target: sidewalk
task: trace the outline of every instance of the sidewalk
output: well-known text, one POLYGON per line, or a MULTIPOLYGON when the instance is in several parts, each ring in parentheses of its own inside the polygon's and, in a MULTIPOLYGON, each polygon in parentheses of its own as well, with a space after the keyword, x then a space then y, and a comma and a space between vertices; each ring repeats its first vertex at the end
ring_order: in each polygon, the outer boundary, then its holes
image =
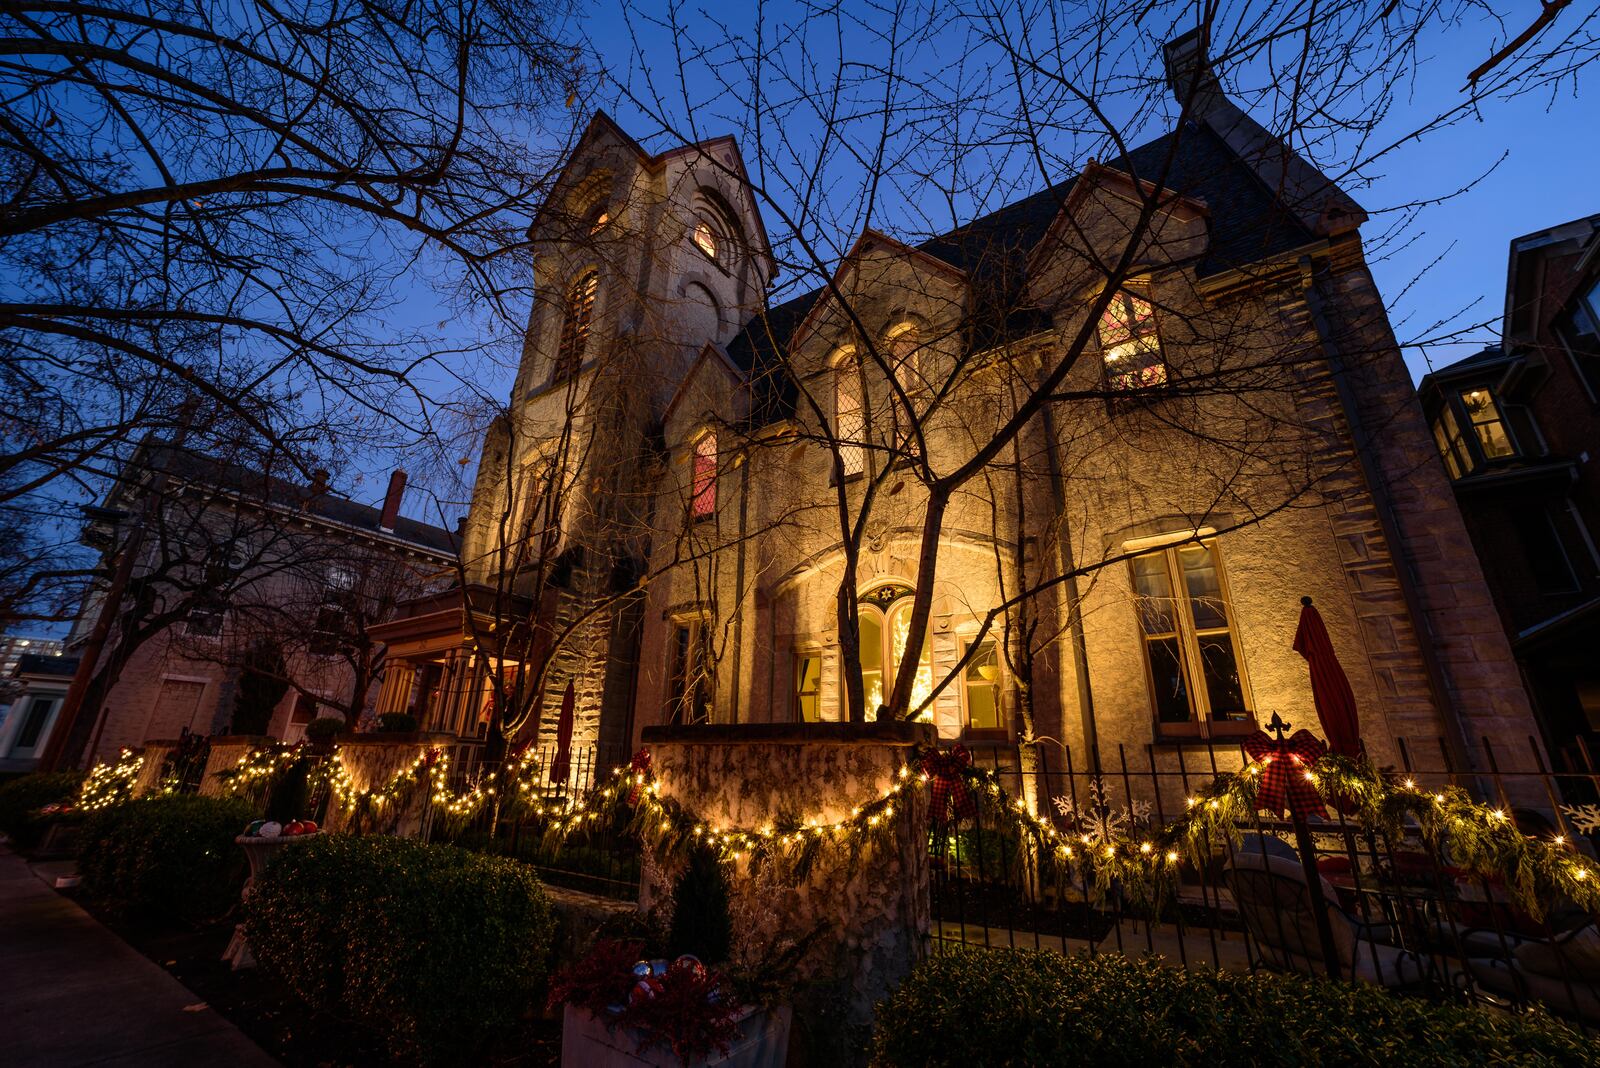
POLYGON ((231 1024, 211 1010, 184 1011, 200 999, 34 875, 24 860, 0 845, 0 1057, 9 1068, 69 1068, 73 1066, 236 1066, 265 1068, 277 1064, 231 1024))

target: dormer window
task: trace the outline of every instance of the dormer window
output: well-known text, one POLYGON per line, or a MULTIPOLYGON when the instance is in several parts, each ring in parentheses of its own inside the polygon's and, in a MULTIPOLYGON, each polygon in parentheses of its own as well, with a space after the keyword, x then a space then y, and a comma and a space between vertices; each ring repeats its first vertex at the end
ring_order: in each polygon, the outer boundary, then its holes
POLYGON ((576 373, 582 362, 592 324, 593 310, 598 288, 598 272, 589 271, 578 279, 568 292, 555 364, 555 377, 560 380, 576 373))
POLYGON ((1146 298, 1128 290, 1120 290, 1102 314, 1098 330, 1108 389, 1119 391, 1130 391, 1166 385, 1168 377, 1152 306, 1146 298))
POLYGON ((708 220, 703 218, 697 221, 692 233, 692 239, 696 247, 706 256, 714 262, 718 259, 719 244, 716 231, 708 220))

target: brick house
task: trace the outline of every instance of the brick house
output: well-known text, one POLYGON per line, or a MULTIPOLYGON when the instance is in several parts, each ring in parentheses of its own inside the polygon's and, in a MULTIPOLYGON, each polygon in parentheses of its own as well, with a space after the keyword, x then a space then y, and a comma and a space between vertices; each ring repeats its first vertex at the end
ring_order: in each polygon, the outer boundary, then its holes
MULTIPOLYGON (((1362 209, 1228 100, 1189 35, 1167 46, 1173 90, 1198 85, 1187 121, 1162 137, 955 229, 914 244, 867 230, 822 289, 767 306, 777 269, 737 145, 727 136, 651 155, 603 114, 592 119, 534 229, 538 294, 510 410, 487 438, 461 554, 482 618, 546 628, 544 699, 507 723, 520 738, 551 739, 565 687, 576 693, 576 742, 626 750, 646 725, 667 722, 821 722, 846 715, 837 606, 847 557, 838 517, 874 494, 855 563, 863 686, 870 709, 891 690, 895 670, 914 670, 913 705, 946 738, 1008 751, 1021 739, 1064 748, 1147 746, 1176 760, 1200 745, 1227 748, 1273 713, 1315 727, 1305 663, 1290 649, 1302 596, 1315 598, 1359 699, 1367 748, 1381 763, 1472 761, 1482 736, 1527 737, 1534 724, 1522 682, 1361 250, 1362 209), (928 499, 918 469, 960 463, 1014 410, 1017 392, 1081 329, 1095 336, 1053 401, 949 503, 932 574, 919 574, 928 499), (1143 207, 1154 206, 1130 276, 1097 324, 1086 311, 1143 207), (920 657, 905 658, 906 611, 919 582, 933 587, 928 641, 920 657)), ((482 723, 489 674, 462 639, 466 610, 422 600, 402 610, 410 672, 391 675, 380 708, 416 707, 419 691, 437 696, 432 727, 482 723)), ((1524 746, 1504 759, 1528 767, 1535 755, 1524 746)))
POLYGON ((87 762, 114 757, 120 748, 190 733, 225 734, 235 731, 235 703, 242 676, 251 663, 278 681, 282 695, 264 719, 264 732, 282 740, 298 740, 305 724, 320 714, 359 719, 374 704, 385 667, 384 647, 366 629, 391 610, 398 590, 410 593, 454 580, 453 534, 399 514, 406 478, 397 472, 380 507, 360 503, 329 493, 322 472, 310 486, 266 473, 254 466, 162 446, 140 450, 100 508, 93 509, 87 539, 103 551, 109 573, 119 551, 132 551, 134 563, 125 594, 108 610, 105 588, 92 591, 67 641, 68 652, 80 651, 103 610, 118 613, 100 662, 102 672, 116 656, 121 635, 137 627, 145 633, 110 686, 85 705, 77 725, 87 762))
POLYGON ((1418 389, 1443 463, 1453 487, 1551 750, 1574 768, 1585 767, 1583 747, 1600 757, 1600 670, 1594 658, 1600 629, 1600 559, 1593 536, 1600 527, 1600 214, 1518 237, 1511 242, 1502 344, 1426 375, 1418 389))

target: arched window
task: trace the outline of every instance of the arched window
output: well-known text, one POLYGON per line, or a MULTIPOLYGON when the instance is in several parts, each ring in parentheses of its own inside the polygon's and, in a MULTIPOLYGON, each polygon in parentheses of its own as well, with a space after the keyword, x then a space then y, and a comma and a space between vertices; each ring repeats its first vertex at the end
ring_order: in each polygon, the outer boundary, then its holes
POLYGON ((690 508, 691 518, 697 521, 710 518, 715 514, 716 502, 718 451, 716 431, 707 431, 696 440, 693 450, 693 463, 690 508))
POLYGON ((555 364, 556 378, 566 378, 575 373, 581 365, 592 324, 593 310, 598 288, 598 273, 590 270, 575 282, 568 293, 555 364))
POLYGON ((926 355, 922 348, 921 333, 916 325, 907 320, 890 327, 885 336, 885 356, 900 391, 891 396, 890 410, 893 435, 894 460, 910 457, 914 450, 912 428, 916 417, 911 398, 916 397, 927 384, 923 365, 926 355), (902 392, 906 399, 901 399, 902 392))
POLYGON ((835 433, 843 463, 843 471, 846 478, 862 474, 865 469, 865 445, 866 423, 858 358, 853 346, 839 349, 833 359, 835 382, 835 433))
MULTIPOLYGON (((875 715, 877 708, 886 703, 894 688, 896 673, 904 662, 909 633, 913 591, 904 585, 890 584, 877 587, 864 596, 858 606, 861 669, 866 712, 869 718, 875 715)), ((923 646, 916 663, 909 707, 914 709, 932 693, 931 634, 925 634, 923 646)), ((931 709, 925 709, 918 719, 931 720, 931 709)))
POLYGON ((588 232, 591 236, 598 233, 610 223, 611 217, 604 204, 594 206, 588 217, 588 232))
POLYGON ((716 229, 707 218, 702 217, 697 220, 692 232, 692 239, 697 248, 710 259, 714 261, 718 260, 719 243, 716 229))

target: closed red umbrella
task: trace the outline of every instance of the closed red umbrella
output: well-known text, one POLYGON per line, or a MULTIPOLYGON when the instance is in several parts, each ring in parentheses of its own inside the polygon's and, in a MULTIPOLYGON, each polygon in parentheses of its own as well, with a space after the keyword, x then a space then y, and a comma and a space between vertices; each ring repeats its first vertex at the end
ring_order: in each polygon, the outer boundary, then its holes
POLYGON ((571 746, 574 724, 575 692, 573 681, 569 680, 563 697, 557 729, 557 748, 551 771, 551 782, 560 782, 567 779, 570 769, 571 746))
POLYGON ((1315 707, 1321 726, 1333 752, 1349 757, 1357 757, 1361 749, 1358 714, 1352 689, 1334 650, 1324 622, 1309 596, 1302 598, 1302 610, 1292 648, 1307 661, 1315 707))

